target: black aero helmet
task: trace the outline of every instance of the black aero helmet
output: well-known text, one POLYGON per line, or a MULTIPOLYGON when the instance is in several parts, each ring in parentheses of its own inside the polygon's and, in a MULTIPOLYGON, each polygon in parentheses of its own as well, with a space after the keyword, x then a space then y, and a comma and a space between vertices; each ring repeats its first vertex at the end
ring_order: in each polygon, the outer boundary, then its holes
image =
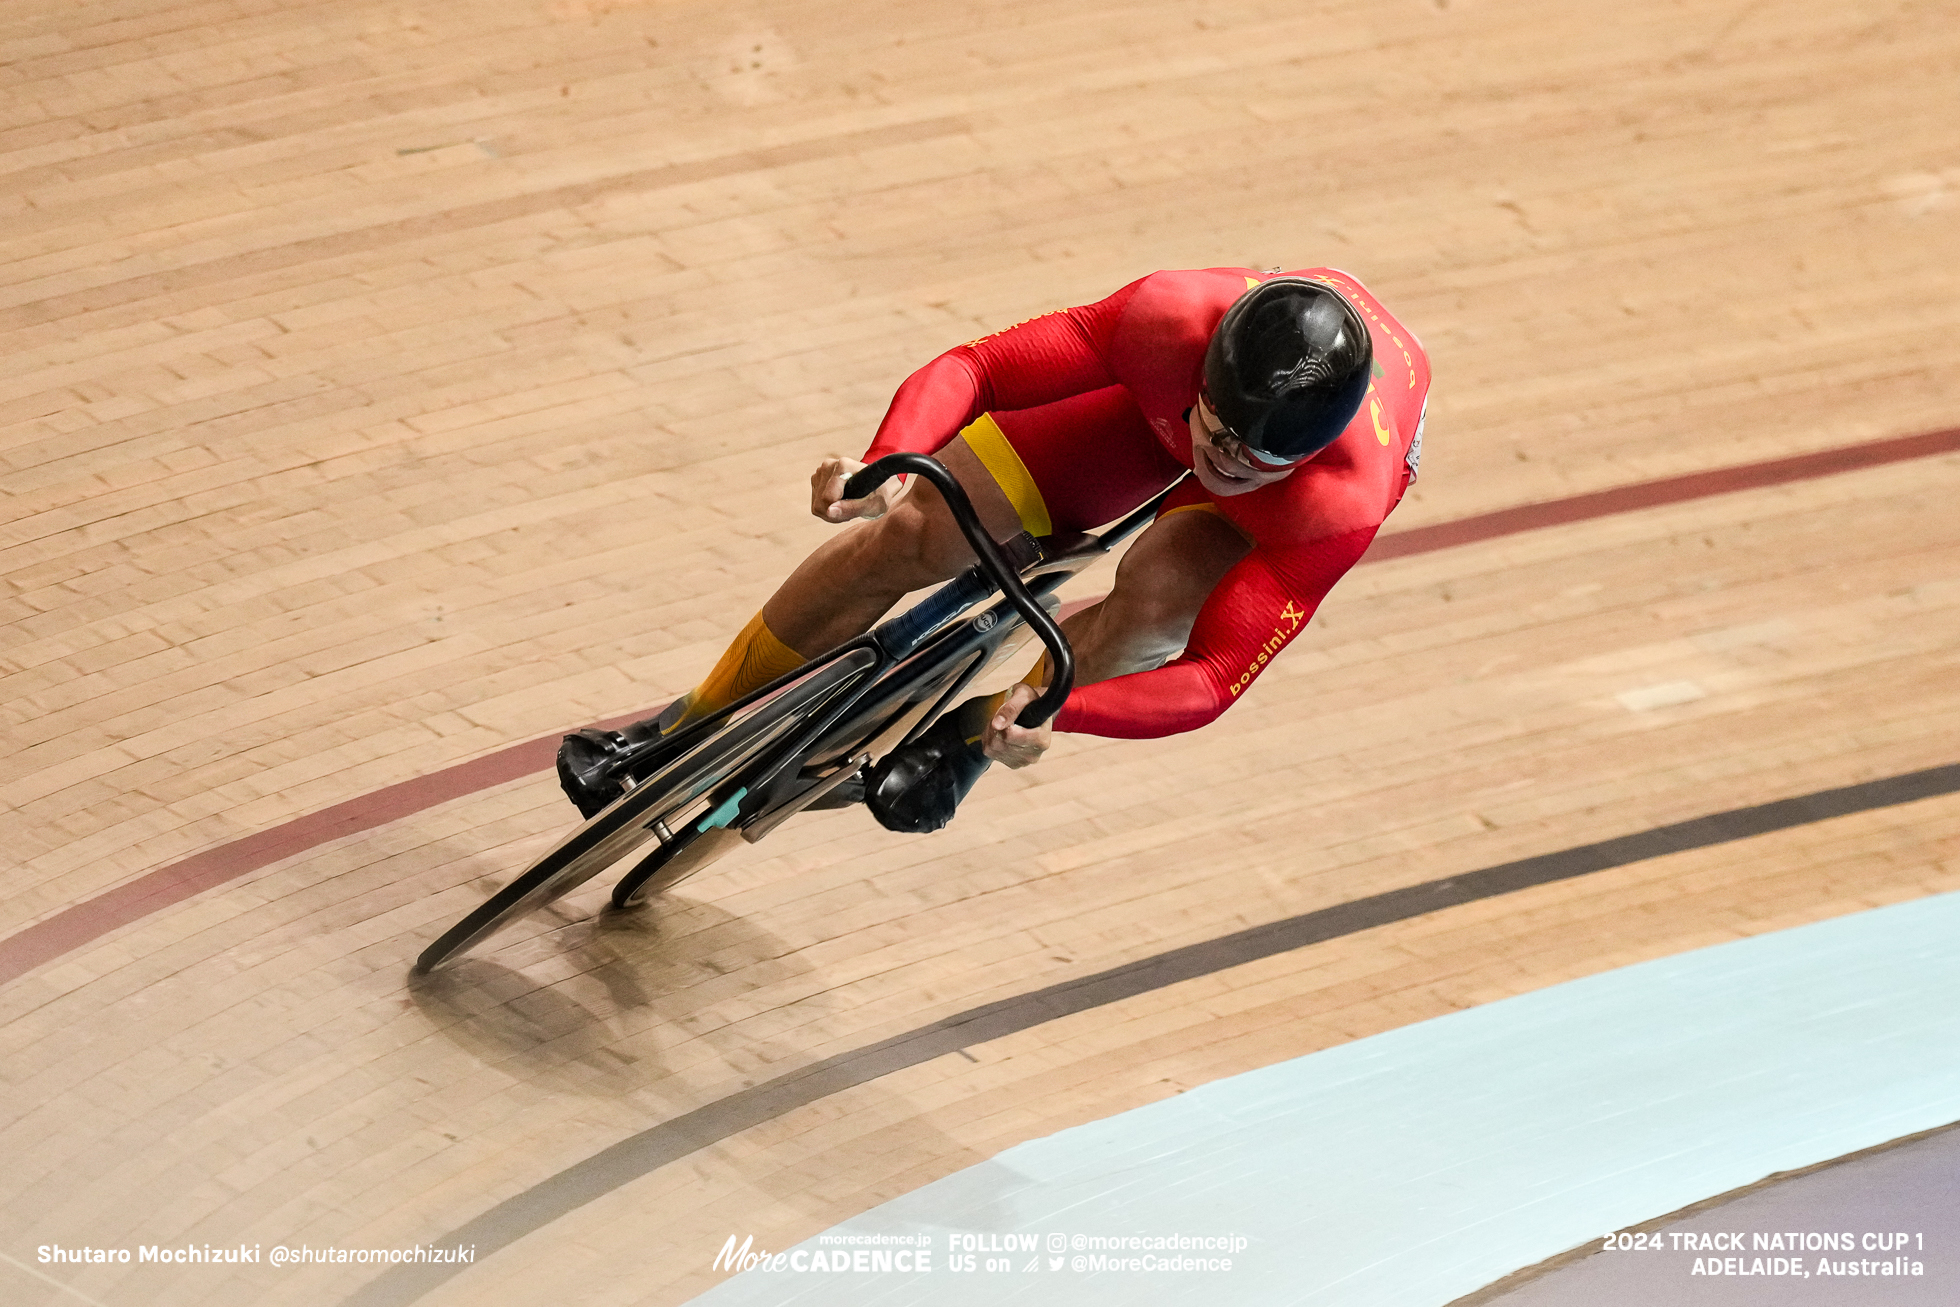
POLYGON ((1329 286, 1302 278, 1275 278, 1247 290, 1227 311, 1210 340, 1203 365, 1206 396, 1222 424, 1247 447, 1286 462, 1306 458, 1335 441, 1359 409, 1370 379, 1373 346, 1367 325, 1349 301, 1329 286))

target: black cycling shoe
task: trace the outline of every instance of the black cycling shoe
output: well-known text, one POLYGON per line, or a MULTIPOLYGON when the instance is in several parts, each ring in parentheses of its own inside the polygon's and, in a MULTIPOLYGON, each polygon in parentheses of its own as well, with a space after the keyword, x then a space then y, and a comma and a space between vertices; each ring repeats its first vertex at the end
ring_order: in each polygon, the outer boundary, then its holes
POLYGON ((961 801, 992 762, 980 750, 978 739, 969 744, 968 736, 976 733, 967 720, 984 712, 989 699, 980 696, 945 714, 916 740, 891 752, 874 766, 865 782, 865 803, 882 826, 900 833, 929 833, 948 825, 961 801))
POLYGON ((656 716, 630 725, 618 732, 586 727, 564 737, 557 754, 556 767, 562 790, 588 821, 624 793, 624 782, 610 774, 611 763, 627 749, 661 736, 682 714, 687 696, 682 696, 656 716))

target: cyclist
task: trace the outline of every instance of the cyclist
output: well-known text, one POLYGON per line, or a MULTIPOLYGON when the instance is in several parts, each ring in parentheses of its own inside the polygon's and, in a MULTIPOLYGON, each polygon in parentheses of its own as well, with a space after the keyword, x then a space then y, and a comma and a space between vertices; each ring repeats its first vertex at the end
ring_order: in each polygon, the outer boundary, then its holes
POLYGON ((1042 662, 1012 691, 968 700, 873 770, 865 798, 879 820, 894 830, 937 830, 992 759, 1017 768, 1039 760, 1055 730, 1142 739, 1196 729, 1229 708, 1305 625, 1332 585, 1358 560, 1417 472, 1430 366, 1418 341, 1352 275, 1326 267, 1285 273, 1222 268, 1152 273, 1094 304, 1050 313, 945 352, 906 380, 861 461, 831 456, 812 474, 811 512, 828 522, 866 521, 810 554, 753 618, 703 682, 657 717, 617 733, 586 730, 567 737, 558 757, 561 783, 588 817, 619 794, 604 765, 619 749, 700 718, 868 628, 905 594, 952 578, 974 558, 935 489, 889 480, 861 500, 840 499, 848 475, 889 452, 934 453, 960 482, 995 538, 1088 530, 1129 513, 1189 469, 1193 472, 1121 560, 1111 594, 1063 623, 1077 660, 1077 685, 1051 724, 1023 729, 1013 719, 1046 682, 1042 662))

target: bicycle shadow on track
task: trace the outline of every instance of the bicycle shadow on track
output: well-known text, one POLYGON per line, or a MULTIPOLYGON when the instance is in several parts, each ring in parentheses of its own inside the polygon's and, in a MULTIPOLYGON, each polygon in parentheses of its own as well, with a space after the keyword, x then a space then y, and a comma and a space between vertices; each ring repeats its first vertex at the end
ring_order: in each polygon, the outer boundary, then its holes
POLYGON ((467 956, 432 974, 411 977, 406 993, 440 1034, 477 1061, 540 1087, 611 1099, 649 1088, 667 1077, 670 1052, 691 1063, 676 1031, 744 1061, 788 1051, 744 1033, 739 1019, 717 1019, 714 1006, 732 1001, 751 1012, 757 993, 809 971, 782 939, 711 903, 668 897, 632 911, 561 917, 541 932, 484 950, 489 956, 467 956))
MULTIPOLYGON (((529 920, 534 933, 492 938, 481 956, 468 956, 409 985, 406 993, 435 1030, 486 1071, 518 1080, 535 1092, 619 1103, 651 1127, 708 1106, 780 1071, 810 1065, 836 1049, 821 1034, 830 1015, 848 1005, 811 980, 824 970, 781 938, 714 903, 670 894, 637 911, 584 913, 577 903, 555 905, 529 920), (811 1020, 784 1022, 790 1008, 811 1013, 811 1020)), ((709 1168, 711 1192, 761 1195, 776 1205, 765 1233, 775 1247, 802 1239, 839 1219, 835 1196, 810 1186, 806 1162, 792 1149, 780 1158, 766 1145, 762 1154, 737 1162, 689 1163, 709 1168)), ((853 1087, 842 1103, 870 1125, 870 1153, 904 1156, 936 1177, 987 1160, 989 1153, 947 1132, 900 1089, 874 1082, 853 1087)), ((866 1154, 863 1140, 839 1145, 840 1166, 866 1154)), ((802 1111, 808 1104, 786 1103, 782 1112, 802 1111)))

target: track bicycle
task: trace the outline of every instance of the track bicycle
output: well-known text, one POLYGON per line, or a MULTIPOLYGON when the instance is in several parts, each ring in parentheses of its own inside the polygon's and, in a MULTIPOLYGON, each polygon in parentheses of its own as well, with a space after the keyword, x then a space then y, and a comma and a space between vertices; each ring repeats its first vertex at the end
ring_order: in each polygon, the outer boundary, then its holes
POLYGON ((903 452, 882 458, 850 477, 842 497, 861 498, 893 475, 913 473, 934 484, 977 557, 976 563, 908 610, 688 726, 623 750, 608 767, 625 792, 422 951, 413 970, 426 975, 510 923, 630 858, 636 858, 611 894, 613 908, 630 908, 671 887, 743 841, 756 843, 799 811, 862 801, 862 777, 874 761, 920 736, 986 667, 1008 651, 1008 641, 1031 630, 1048 649, 1050 684, 1016 719, 1031 728, 1051 718, 1073 688, 1074 661, 1067 639, 1051 616, 1059 586, 1150 521, 1176 483, 1098 535, 1065 533, 1036 538, 1024 533, 998 546, 981 525, 961 485, 935 458, 903 452))

